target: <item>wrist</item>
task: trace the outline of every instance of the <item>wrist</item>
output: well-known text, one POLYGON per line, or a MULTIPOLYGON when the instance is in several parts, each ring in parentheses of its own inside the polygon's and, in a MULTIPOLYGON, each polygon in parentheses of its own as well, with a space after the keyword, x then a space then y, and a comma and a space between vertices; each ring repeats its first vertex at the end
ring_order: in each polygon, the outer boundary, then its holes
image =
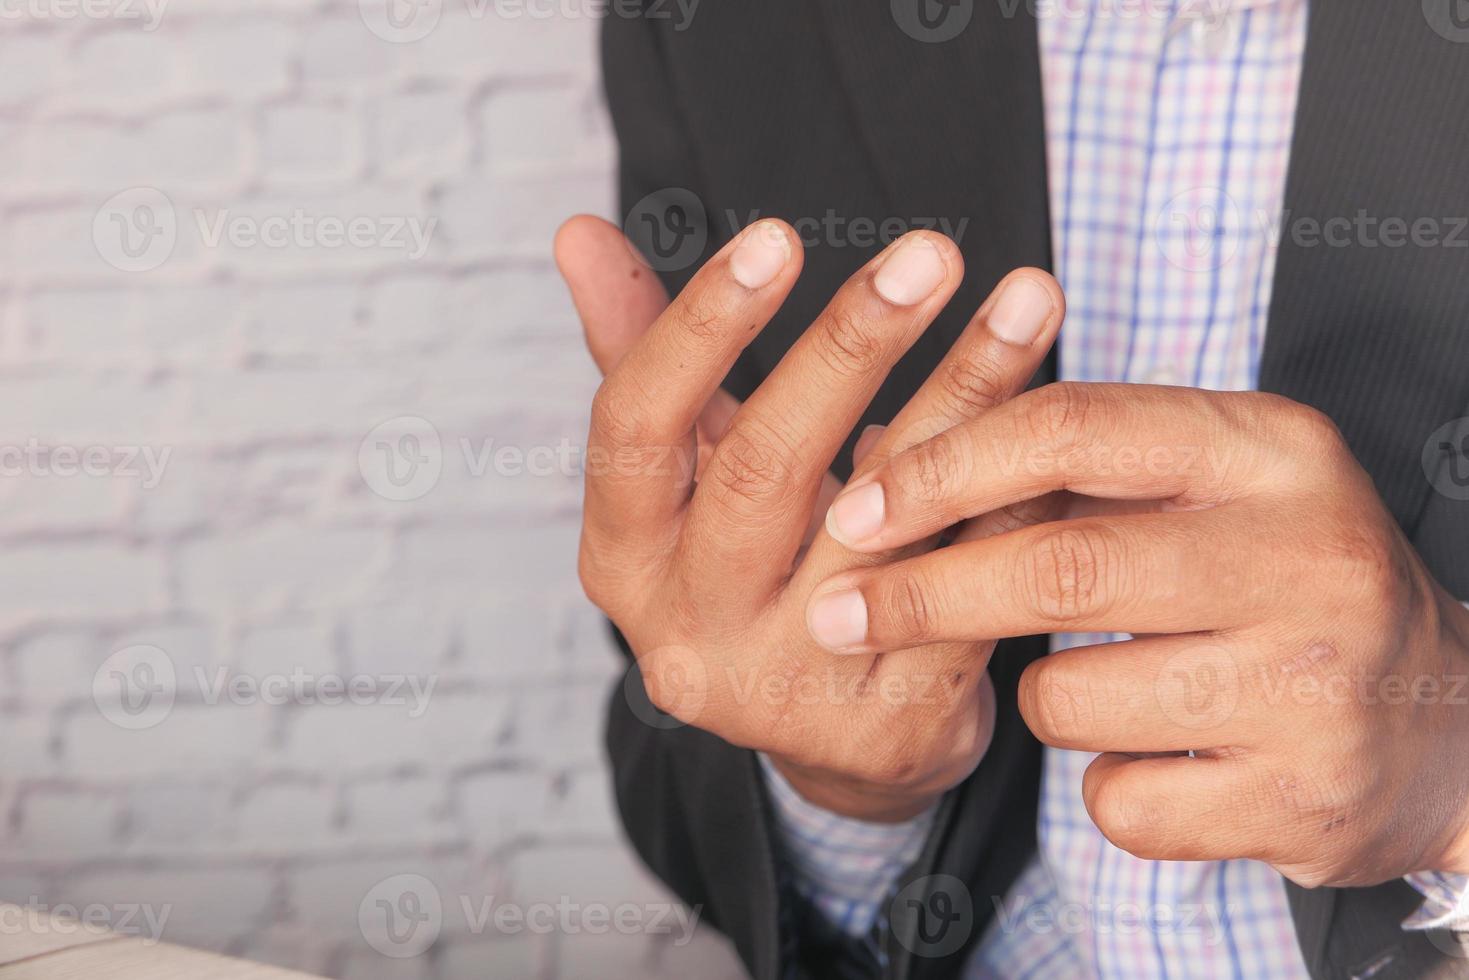
POLYGON ((808 803, 839 816, 872 823, 902 823, 914 819, 934 806, 942 796, 942 790, 914 789, 874 783, 800 765, 778 756, 769 755, 770 762, 797 793, 808 803))

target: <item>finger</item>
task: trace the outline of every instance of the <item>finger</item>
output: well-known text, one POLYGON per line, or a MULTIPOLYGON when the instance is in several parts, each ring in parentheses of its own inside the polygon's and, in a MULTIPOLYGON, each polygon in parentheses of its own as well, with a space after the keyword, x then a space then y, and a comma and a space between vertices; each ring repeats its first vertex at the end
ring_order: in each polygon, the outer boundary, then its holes
POLYGON ((1252 621, 1275 603, 1292 562, 1254 553, 1249 577, 1238 572, 1241 562, 1228 556, 1227 542, 1248 540, 1247 516, 1220 509, 1051 522, 980 540, 968 541, 899 562, 840 573, 817 588, 808 607, 808 624, 817 642, 838 653, 866 653, 905 649, 934 642, 989 639, 1057 632, 1140 632, 1173 633, 1223 629, 1252 621))
POLYGON ((827 473, 823 478, 816 505, 812 510, 802 541, 803 548, 809 547, 821 529, 825 510, 840 492, 842 485, 834 475, 827 473))
POLYGON ((604 381, 594 400, 589 443, 585 513, 588 526, 614 534, 647 538, 650 527, 667 526, 688 498, 695 455, 693 427, 738 355, 777 310, 797 278, 801 264, 800 244, 788 226, 771 219, 754 223, 709 261, 631 348, 604 381))
POLYGON ((1241 437, 1247 422, 1234 416, 1214 392, 1135 385, 1058 384, 1025 393, 985 414, 907 450, 853 481, 831 510, 831 535, 859 552, 887 550, 927 536, 938 529, 1008 504, 1059 489, 1107 498, 1169 500, 1177 507, 1208 506, 1250 485, 1266 463, 1257 441, 1241 437))
POLYGON ((690 507, 685 543, 717 581, 752 574, 775 581, 785 579, 798 549, 823 476, 856 422, 891 369, 948 301, 962 278, 962 258, 953 243, 942 236, 918 231, 905 236, 852 277, 738 412, 715 453, 690 507))
POLYGON ((1272 781, 1247 759, 1235 756, 1142 758, 1108 752, 1092 762, 1083 779, 1083 800, 1097 828, 1117 847, 1148 860, 1189 861, 1248 859, 1270 861, 1290 847, 1290 822, 1280 804, 1292 791, 1287 784, 1272 781))
POLYGON ((1028 527, 1061 519, 1067 516, 1068 494, 1059 492, 1015 503, 978 516, 959 525, 951 543, 960 544, 970 541, 976 541, 1028 527))
MULTIPOLYGON (((858 468, 876 446, 887 426, 879 425, 869 425, 862 432, 854 445, 853 454, 853 465, 854 471, 858 468)), ((824 519, 824 510, 821 515, 824 519)))
MULTIPOLYGON (((584 329, 585 338, 595 363, 605 376, 615 368, 633 345, 643 337, 670 303, 659 278, 636 258, 636 252, 619 228, 599 218, 583 214, 566 221, 555 238, 555 258, 569 289, 584 329)), ((741 403, 726 392, 718 390, 697 419, 700 469, 741 403)))
POLYGON ((668 296, 659 278, 637 259, 622 231, 607 221, 588 215, 579 215, 564 223, 555 237, 554 254, 558 268, 567 283, 584 330, 586 342, 594 360, 604 375, 611 372, 636 342, 640 340, 669 304, 668 296))
MULTIPOLYGON (((981 306, 955 344, 891 424, 853 464, 859 485, 862 473, 895 454, 938 433, 980 415, 1023 390, 1045 358, 1064 317, 1064 295, 1053 277, 1039 269, 1021 268, 1006 276, 981 306)), ((810 571, 818 578, 854 564, 850 550, 823 539, 814 545, 810 571)), ((860 510, 871 503, 870 492, 841 495, 850 520, 861 520, 860 510)), ((971 535, 980 533, 984 526, 1008 523, 1002 520, 967 529, 971 535)))
POLYGON ((1065 301, 1061 287, 1051 275, 1039 269, 1023 268, 1008 274, 980 307, 958 340, 886 430, 886 437, 878 443, 878 455, 868 458, 868 464, 874 464, 958 424, 973 419, 1023 391, 1044 360, 1064 319, 1065 301))
POLYGON ((714 395, 696 420, 697 463, 696 472, 696 479, 702 477, 712 456, 714 448, 727 429, 730 422, 740 407, 740 401, 720 388, 714 395))
POLYGON ((1270 732, 1270 724, 1242 694, 1237 644, 1206 634, 1182 636, 1160 636, 1062 650, 1029 664, 1022 676, 1018 696, 1021 712, 1032 732, 1045 744, 1058 748, 1092 752, 1153 753, 1225 748, 1233 750, 1256 747, 1270 732))
MULTIPOLYGON (((1007 275, 976 312, 964 332, 874 446, 874 451, 856 463, 858 473, 909 447, 952 426, 980 415, 1025 389, 1052 345, 1064 317, 1065 297, 1056 279, 1039 269, 1024 268, 1007 275)), ((978 652, 971 643, 947 647, 898 651, 880 659, 875 669, 881 679, 918 670, 942 673, 959 686, 970 676, 985 677, 986 662, 977 659, 978 652)), ((970 540, 1052 518, 1056 502, 1049 496, 1036 501, 1026 501, 970 521, 960 528, 956 540, 970 540)), ((824 550, 811 565, 831 571, 852 565, 853 554, 823 535, 824 550)), ((863 506, 861 493, 848 497, 849 506, 863 506)))

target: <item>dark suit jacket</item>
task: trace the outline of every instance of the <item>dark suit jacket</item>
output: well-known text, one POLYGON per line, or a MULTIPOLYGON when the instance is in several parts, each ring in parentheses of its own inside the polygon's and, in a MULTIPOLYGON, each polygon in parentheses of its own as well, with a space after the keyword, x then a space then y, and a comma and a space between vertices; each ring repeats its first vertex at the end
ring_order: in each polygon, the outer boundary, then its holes
MULTIPOLYGON (((961 243, 968 270, 958 297, 895 371, 863 421, 888 421, 916 388, 993 285, 1013 266, 1050 264, 1047 178, 1035 25, 1023 4, 957 2, 973 21, 949 42, 921 44, 898 28, 889 0, 704 0, 690 22, 658 15, 676 9, 662 0, 648 0, 644 17, 609 15, 603 32, 606 88, 620 143, 621 196, 634 236, 668 218, 667 235, 694 230, 694 245, 681 238, 641 244, 677 261, 658 262, 670 290, 677 291, 699 264, 755 213, 787 218, 968 219, 961 243)), ((1469 598, 1469 505, 1433 491, 1419 457, 1431 432, 1469 408, 1469 107, 1469 48, 1434 32, 1420 3, 1404 0, 1313 0, 1286 202, 1291 218, 1435 218, 1454 242, 1431 248, 1282 240, 1259 386, 1320 408, 1336 421, 1393 513, 1444 586, 1469 598)), ((611 701, 608 740, 620 810, 632 842, 659 876, 731 938, 754 976, 876 975, 871 956, 831 936, 785 889, 760 777, 752 754, 692 728, 661 729, 638 721, 621 686, 611 701)), ((1017 675, 1046 646, 1043 636, 1003 643, 991 666, 1001 705, 994 744, 975 774, 946 798, 925 852, 907 877, 933 890, 950 874, 973 899, 961 946, 943 956, 926 943, 942 895, 895 903, 886 944, 892 978, 956 977, 1010 883, 1033 854, 1040 752, 1014 707, 1017 675)), ((1469 977, 1469 949, 1451 957, 1454 937, 1404 933, 1398 924, 1420 901, 1412 888, 1398 880, 1369 889, 1288 889, 1299 940, 1313 977, 1469 977)), ((756 339, 727 382, 734 395, 748 396, 844 279, 877 250, 824 243, 808 249, 805 273, 779 318, 756 339)))

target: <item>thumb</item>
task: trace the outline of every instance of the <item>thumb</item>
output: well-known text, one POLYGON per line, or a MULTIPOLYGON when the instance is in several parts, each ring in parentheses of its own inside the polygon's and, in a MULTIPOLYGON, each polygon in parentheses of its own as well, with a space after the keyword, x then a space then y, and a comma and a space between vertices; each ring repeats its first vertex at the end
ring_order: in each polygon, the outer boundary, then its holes
POLYGON ((656 274, 637 257, 636 250, 617 227, 604 220, 588 215, 579 215, 566 221, 556 233, 554 248, 555 261, 570 290, 573 302, 582 322, 588 347, 602 374, 608 373, 643 335, 668 305, 668 296, 656 274))

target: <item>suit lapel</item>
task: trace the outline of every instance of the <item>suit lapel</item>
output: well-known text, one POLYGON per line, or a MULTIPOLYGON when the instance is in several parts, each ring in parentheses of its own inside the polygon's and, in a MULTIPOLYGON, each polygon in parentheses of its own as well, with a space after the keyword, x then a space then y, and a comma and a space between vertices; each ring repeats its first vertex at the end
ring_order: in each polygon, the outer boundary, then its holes
POLYGON ((1390 4, 1374 0, 1316 0, 1312 6, 1274 290, 1259 386, 1316 406, 1336 420, 1397 520, 1411 533, 1430 493, 1419 457, 1433 429, 1463 413, 1469 398, 1469 234, 1462 224, 1469 215, 1469 184, 1463 171, 1469 156, 1469 129, 1457 93, 1469 91, 1469 50, 1434 31, 1420 4, 1390 4), (1390 246, 1382 221, 1432 221, 1442 243, 1431 247, 1390 246), (1312 228, 1335 220, 1337 243, 1312 228))

